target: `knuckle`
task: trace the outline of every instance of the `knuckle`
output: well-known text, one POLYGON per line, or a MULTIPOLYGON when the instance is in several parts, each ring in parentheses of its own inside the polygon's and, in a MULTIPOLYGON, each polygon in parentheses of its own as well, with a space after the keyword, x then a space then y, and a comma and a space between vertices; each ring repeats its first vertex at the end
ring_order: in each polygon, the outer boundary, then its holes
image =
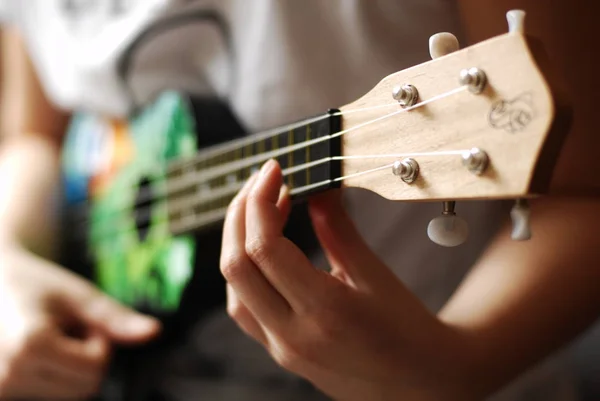
POLYGON ((311 364, 319 364, 323 357, 327 352, 332 343, 333 338, 323 331, 319 325, 310 332, 306 334, 300 343, 295 345, 295 352, 302 357, 303 360, 311 364))
POLYGON ((275 360, 279 365, 286 369, 295 373, 301 373, 300 370, 307 365, 320 365, 322 361, 323 357, 326 353, 332 342, 332 338, 322 335, 322 331, 318 329, 313 329, 308 332, 305 331, 302 336, 297 336, 288 340, 285 345, 280 347, 272 353, 275 360))
POLYGON ((225 254, 221 257, 221 261, 220 265, 221 269, 221 273, 228 282, 232 282, 237 280, 245 275, 247 268, 248 262, 244 259, 246 259, 245 255, 238 253, 225 254))
POLYGON ((36 321, 22 327, 19 331, 17 331, 11 341, 11 346, 13 358, 17 361, 23 358, 27 358, 32 355, 43 349, 45 340, 47 337, 50 327, 42 322, 36 321))
POLYGON ((228 302, 227 307, 227 312, 228 314, 232 319, 237 321, 243 319, 244 316, 246 312, 244 307, 239 303, 241 302, 228 302))
POLYGON ((17 337, 13 339, 11 349, 12 347, 12 353, 14 360, 18 360, 22 358, 25 358, 34 352, 36 347, 35 345, 36 341, 34 333, 29 332, 21 334, 17 337))
POLYGON ((320 327, 322 326, 326 328, 332 325, 338 325, 340 319, 352 310, 349 307, 350 300, 348 296, 348 290, 340 285, 329 285, 327 288, 326 293, 315 302, 308 303, 309 307, 306 311, 307 318, 320 327))
POLYGON ((95 353, 87 358, 87 363, 91 373, 95 378, 102 378, 103 374, 108 367, 110 362, 111 351, 109 346, 105 346, 105 348, 100 351, 95 353))
POLYGON ((316 320, 312 332, 308 337, 308 341, 311 343, 310 350, 316 350, 316 354, 319 355, 322 350, 327 347, 327 344, 330 344, 343 336, 343 325, 338 318, 327 313, 327 316, 323 315, 323 317, 316 320))
POLYGON ((279 347, 271 352, 273 358, 278 365, 287 370, 294 373, 299 373, 303 364, 302 358, 293 348, 289 347, 279 347))
POLYGON ((239 209, 243 202, 241 196, 238 194, 232 199, 227 208, 227 215, 234 214, 239 209))
POLYGON ((246 240, 246 252, 252 261, 258 265, 261 265, 268 261, 272 256, 274 252, 273 243, 265 238, 260 236, 250 239, 246 240))

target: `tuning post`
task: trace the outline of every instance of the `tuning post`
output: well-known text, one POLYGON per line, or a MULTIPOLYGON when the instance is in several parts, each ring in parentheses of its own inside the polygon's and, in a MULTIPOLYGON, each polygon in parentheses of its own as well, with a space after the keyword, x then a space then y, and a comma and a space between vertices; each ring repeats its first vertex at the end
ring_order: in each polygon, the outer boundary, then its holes
POLYGON ((524 199, 518 199, 510 212, 512 223, 511 239, 517 241, 526 241, 531 239, 530 214, 530 209, 528 201, 524 199))
POLYGON ((463 165, 471 172, 477 175, 481 175, 487 168, 489 164, 489 157, 486 152, 478 148, 472 148, 471 150, 467 151, 462 154, 463 165))
POLYGON ((418 90, 415 86, 408 84, 400 85, 393 88, 393 92, 392 94, 394 99, 397 100, 402 107, 409 107, 413 106, 417 103, 419 96, 418 90))
POLYGON ((462 86, 467 86, 470 92, 476 94, 481 93, 484 89, 487 83, 487 77, 484 71, 478 68, 474 67, 469 69, 463 69, 460 73, 460 77, 459 81, 462 86))
POLYGON ((419 165, 416 160, 411 158, 407 158, 400 161, 396 161, 393 165, 392 172, 393 170, 393 174, 401 178, 404 182, 409 184, 414 182, 418 178, 419 172, 419 165))
POLYGON ((442 215, 431 220, 427 228, 427 233, 431 241, 441 246, 448 247, 455 247, 464 243, 467 239, 469 230, 467 222, 463 218, 456 216, 455 209, 456 201, 447 201, 443 203, 443 208, 442 215))
POLYGON ((514 33, 525 34, 525 21, 526 13, 522 10, 512 10, 507 13, 507 18, 509 26, 509 32, 514 33))

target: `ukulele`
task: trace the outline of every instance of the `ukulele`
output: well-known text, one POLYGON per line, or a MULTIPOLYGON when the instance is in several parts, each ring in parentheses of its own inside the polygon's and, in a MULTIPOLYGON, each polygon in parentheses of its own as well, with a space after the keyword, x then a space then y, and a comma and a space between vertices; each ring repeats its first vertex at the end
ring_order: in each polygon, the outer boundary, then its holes
MULTIPOLYGON (((68 134, 63 157, 66 228, 62 263, 91 278, 105 292, 129 306, 166 318, 183 309, 216 304, 223 301, 224 291, 218 268, 219 239, 218 230, 229 203, 251 174, 269 159, 276 159, 282 167, 284 178, 294 199, 339 187, 360 187, 393 201, 442 201, 442 214, 432 220, 427 230, 431 239, 443 246, 457 246, 466 239, 466 223, 454 213, 455 201, 485 199, 517 199, 513 212, 513 238, 520 241, 529 238, 527 199, 547 193, 557 155, 570 126, 571 109, 551 75, 551 68, 538 41, 524 34, 522 11, 508 12, 510 32, 386 77, 368 93, 352 103, 296 123, 248 136, 226 108, 215 106, 205 99, 167 91, 126 121, 114 121, 87 114, 75 115, 68 134)), ((433 57, 444 46, 455 46, 449 33, 433 36, 431 44, 433 57)))

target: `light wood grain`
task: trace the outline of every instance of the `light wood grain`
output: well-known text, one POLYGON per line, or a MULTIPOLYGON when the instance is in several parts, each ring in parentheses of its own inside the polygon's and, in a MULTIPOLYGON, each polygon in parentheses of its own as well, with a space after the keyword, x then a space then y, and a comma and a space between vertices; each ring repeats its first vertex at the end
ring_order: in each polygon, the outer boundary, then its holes
MULTIPOLYGON (((521 34, 511 33, 487 41, 446 56, 397 73, 383 79, 373 90, 357 101, 342 108, 344 130, 350 129, 398 110, 400 106, 388 107, 356 112, 348 111, 393 103, 392 90, 395 85, 409 83, 418 88, 421 102, 459 88, 459 72, 465 68, 478 67, 487 73, 488 84, 482 94, 473 94, 466 90, 418 108, 351 131, 342 136, 342 151, 344 156, 350 156, 466 150, 475 147, 485 150, 489 154, 491 163, 485 173, 479 176, 473 174, 465 168, 459 155, 443 155, 414 157, 420 165, 420 178, 412 184, 406 184, 393 174, 391 168, 347 179, 343 185, 368 189, 388 199, 409 201, 478 199, 530 197, 545 191, 556 157, 557 150, 568 131, 568 124, 557 124, 557 121, 568 121, 569 110, 539 68, 537 50, 529 46, 529 39, 521 34), (501 100, 510 101, 527 95, 531 102, 532 120, 520 131, 511 133, 506 130, 493 127, 490 123, 490 113, 494 105, 501 100)), ((385 158, 343 160, 342 165, 343 176, 347 176, 393 163, 395 159, 385 158)))

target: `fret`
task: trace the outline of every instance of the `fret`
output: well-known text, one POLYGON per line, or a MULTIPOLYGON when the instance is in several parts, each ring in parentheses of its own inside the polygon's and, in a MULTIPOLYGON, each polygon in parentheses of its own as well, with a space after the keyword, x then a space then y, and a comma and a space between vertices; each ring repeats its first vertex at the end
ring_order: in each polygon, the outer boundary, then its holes
MULTIPOLYGON (((234 161, 238 161, 242 159, 243 158, 242 153, 242 149, 240 148, 236 148, 234 151, 235 155, 234 156, 234 161)), ((237 180, 241 180, 240 181, 244 179, 242 170, 238 170, 236 173, 237 180)))
MULTIPOLYGON (((287 155, 287 164, 286 168, 294 166, 294 162, 293 153, 295 152, 288 152, 287 155)), ((290 174, 287 178, 287 185, 288 185, 290 189, 295 187, 294 186, 294 174, 290 174)), ((288 133, 288 143, 289 145, 294 144, 294 134, 292 129, 288 133)))
MULTIPOLYGON (((221 176, 215 180, 211 184, 211 188, 212 188, 224 185, 225 181, 225 176, 221 176)), ((215 159, 215 166, 217 166, 223 163, 224 155, 218 155, 215 159)))
POLYGON ((273 150, 273 138, 265 138, 264 140, 263 138, 264 144, 264 150, 265 152, 269 152, 273 150))
MULTIPOLYGON (((305 161, 306 163, 310 163, 312 159, 311 158, 310 156, 311 148, 310 146, 307 146, 305 150, 305 161)), ((310 124, 306 126, 306 141, 309 142, 311 138, 311 128, 310 124)), ((310 182, 311 184, 310 175, 310 168, 305 169, 306 176, 306 180, 307 186, 310 182)))
MULTIPOLYGON (((286 132, 280 134, 276 136, 278 143, 278 149, 284 149, 292 144, 289 141, 289 134, 286 132)), ((279 163, 282 169, 286 169, 288 166, 288 158, 287 154, 284 154, 276 158, 276 159, 279 163)))
MULTIPOLYGON (((243 159, 253 156, 253 144, 249 144, 243 147, 243 159)), ((242 175, 243 179, 246 179, 250 177, 252 169, 251 165, 250 167, 247 168, 242 170, 242 175)))
POLYGON ((283 178, 290 190, 299 189, 298 196, 304 196, 310 193, 322 191, 340 184, 332 180, 340 175, 340 161, 330 161, 329 157, 340 155, 340 138, 329 139, 307 146, 298 146, 312 140, 328 136, 340 130, 341 118, 332 114, 329 118, 315 119, 304 125, 294 125, 293 128, 267 137, 262 137, 253 142, 245 141, 238 146, 195 162, 183 164, 177 169, 172 169, 168 180, 173 180, 169 194, 170 220, 174 226, 199 227, 200 221, 213 221, 217 211, 226 209, 231 200, 253 171, 260 167, 266 159, 248 165, 248 160, 269 152, 282 151, 283 153, 275 157, 283 170, 293 170, 283 178), (292 145, 300 148, 290 152, 283 151, 292 145), (316 185, 324 182, 330 182, 325 185, 316 185))
MULTIPOLYGON (((317 164, 304 170, 304 186, 308 188, 313 185, 339 177, 341 173, 339 161, 332 161, 327 159, 341 154, 341 145, 339 137, 326 141, 314 144, 307 148, 303 156, 303 160, 305 164, 313 163, 317 164), (324 161, 321 163, 317 162, 324 161)), ((333 115, 336 111, 331 111, 332 117, 327 120, 314 122, 308 125, 304 131, 306 141, 330 135, 341 130, 341 119, 333 115)), ((306 193, 318 192, 336 186, 340 184, 332 182, 326 185, 315 187, 306 193)))

